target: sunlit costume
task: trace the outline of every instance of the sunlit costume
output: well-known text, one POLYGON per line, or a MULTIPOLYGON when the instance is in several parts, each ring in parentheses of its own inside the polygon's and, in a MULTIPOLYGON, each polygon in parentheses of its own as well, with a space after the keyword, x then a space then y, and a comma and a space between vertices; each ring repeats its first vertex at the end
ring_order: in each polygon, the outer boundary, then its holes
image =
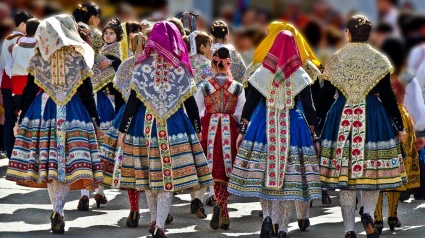
POLYGON ((77 31, 75 22, 70 15, 56 15, 41 22, 35 35, 37 52, 30 61, 28 68, 29 75, 20 106, 21 114, 19 130, 7 173, 6 179, 14 181, 23 186, 48 188, 49 195, 53 206, 53 212, 51 216, 52 229, 53 233, 64 234, 64 224, 63 210, 69 190, 90 188, 102 182, 102 173, 95 131, 99 125, 99 119, 96 108, 90 77, 93 73, 89 68, 93 65, 94 53, 90 46, 81 39, 77 31))

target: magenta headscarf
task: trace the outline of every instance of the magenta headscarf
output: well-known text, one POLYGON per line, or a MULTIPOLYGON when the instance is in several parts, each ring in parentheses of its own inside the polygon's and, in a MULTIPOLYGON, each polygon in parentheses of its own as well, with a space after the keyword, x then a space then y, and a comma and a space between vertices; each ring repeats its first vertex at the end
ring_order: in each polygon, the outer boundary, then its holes
POLYGON ((181 63, 183 63, 191 74, 193 77, 194 73, 190 63, 190 59, 188 51, 180 33, 177 27, 172 23, 165 21, 160 21, 154 25, 146 44, 144 52, 135 63, 138 64, 144 61, 149 55, 153 51, 157 52, 168 62, 176 68, 180 66, 181 63))
POLYGON ((286 30, 285 30, 278 33, 271 48, 262 63, 264 67, 268 69, 275 74, 274 81, 281 82, 284 78, 288 79, 292 74, 294 72, 302 65, 302 61, 299 52, 295 39, 292 33, 286 30))

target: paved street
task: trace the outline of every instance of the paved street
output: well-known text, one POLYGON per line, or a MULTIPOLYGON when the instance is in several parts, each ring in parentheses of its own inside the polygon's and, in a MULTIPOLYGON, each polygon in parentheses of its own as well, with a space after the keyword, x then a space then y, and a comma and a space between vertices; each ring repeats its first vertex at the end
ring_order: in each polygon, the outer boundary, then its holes
MULTIPOLYGON (((109 201, 103 208, 93 208, 88 212, 80 212, 76 209, 80 193, 76 191, 71 192, 65 207, 66 233, 62 236, 50 234, 50 223, 51 205, 48 197, 47 190, 26 188, 17 186, 13 183, 4 179, 7 167, 8 159, 0 159, 0 237, 97 237, 101 238, 118 237, 132 238, 137 237, 150 237, 147 230, 150 220, 145 197, 141 194, 141 216, 139 228, 130 229, 125 226, 125 221, 129 211, 126 193, 118 190, 106 190, 106 195, 109 201)), ((229 206, 231 221, 230 231, 214 231, 209 228, 210 215, 204 221, 189 213, 190 196, 186 194, 176 195, 170 212, 174 217, 174 222, 167 226, 167 237, 193 238, 198 237, 258 237, 261 224, 261 219, 258 215, 260 204, 257 199, 231 196, 229 206)), ((310 214, 311 225, 306 232, 299 231, 294 213, 290 225, 290 237, 312 238, 317 237, 344 237, 344 232, 337 194, 335 191, 332 195, 334 206, 323 206, 316 200, 310 214)), ((387 226, 381 237, 405 237, 414 238, 425 237, 425 201, 416 201, 412 199, 399 205, 399 217, 402 223, 402 227, 392 233, 387 226)), ((360 223, 360 219, 357 215, 356 222, 358 232, 363 230, 360 223)), ((386 224, 387 204, 384 200, 384 213, 386 224)), ((212 208, 207 207, 208 214, 212 213, 212 208)), ((357 237, 366 237, 364 231, 357 237)), ((91 197, 91 205, 95 204, 91 197)))

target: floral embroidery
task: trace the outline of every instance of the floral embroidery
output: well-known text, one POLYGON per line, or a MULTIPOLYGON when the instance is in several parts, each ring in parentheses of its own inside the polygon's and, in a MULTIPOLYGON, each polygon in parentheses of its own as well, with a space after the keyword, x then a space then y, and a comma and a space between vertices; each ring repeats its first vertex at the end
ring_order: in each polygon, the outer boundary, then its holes
POLYGON ((336 154, 335 161, 331 162, 336 165, 336 173, 338 177, 344 164, 348 164, 349 157, 343 156, 343 151, 347 140, 351 131, 351 158, 352 178, 358 178, 362 177, 363 171, 363 167, 365 159, 364 151, 365 147, 366 131, 366 102, 367 101, 363 100, 358 103, 354 103, 346 102, 341 118, 341 121, 338 133, 338 139, 336 147, 336 154))
POLYGON ((123 160, 123 151, 121 147, 119 147, 117 152, 116 155, 113 171, 113 175, 111 188, 120 188, 121 180, 122 158, 123 160))
POLYGON ((127 58, 120 66, 117 71, 115 75, 114 82, 114 86, 122 95, 126 102, 127 101, 129 97, 131 89, 129 88, 130 84, 133 73, 135 60, 134 56, 127 58))
POLYGON ((118 41, 113 43, 105 46, 101 49, 100 53, 96 55, 94 64, 93 69, 94 74, 92 78, 93 90, 96 93, 113 80, 115 75, 115 71, 112 65, 109 65, 106 69, 101 69, 100 66, 101 62, 108 59, 106 56, 112 56, 121 59, 122 54, 120 44, 118 41))
POLYGON ((171 64, 166 61, 158 54, 148 56, 146 60, 135 65, 133 77, 130 87, 136 91, 138 97, 155 117, 158 122, 164 124, 169 117, 174 114, 177 109, 181 107, 182 102, 189 97, 196 88, 193 78, 189 73, 189 71, 181 66, 177 68, 173 68, 171 64), (146 65, 152 68, 152 73, 144 73, 142 68, 146 65))
POLYGON ((214 148, 215 138, 218 128, 219 121, 221 122, 222 144, 222 150, 225 168, 225 172, 228 177, 230 176, 232 170, 231 147, 230 142, 231 138, 230 127, 230 115, 222 113, 214 113, 211 117, 209 125, 209 132, 207 142, 207 161, 211 171, 213 167, 213 154, 214 148))
POLYGON ((195 69, 195 73, 194 77, 197 88, 198 87, 204 82, 209 80, 213 75, 213 74, 211 66, 211 61, 207 59, 204 55, 198 54, 191 56, 191 64, 194 69, 195 69))

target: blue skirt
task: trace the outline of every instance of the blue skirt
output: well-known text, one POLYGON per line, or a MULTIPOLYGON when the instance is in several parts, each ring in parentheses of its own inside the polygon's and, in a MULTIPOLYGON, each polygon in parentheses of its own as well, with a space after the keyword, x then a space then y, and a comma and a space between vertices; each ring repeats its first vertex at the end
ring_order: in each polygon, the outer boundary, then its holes
MULTIPOLYGON (((152 127, 149 155, 147 154, 146 141, 144 133, 144 127, 146 108, 142 103, 132 120, 125 138, 125 145, 123 149, 123 154, 120 185, 120 189, 155 190, 159 191, 163 190, 163 183, 162 164, 160 158, 156 126, 152 127)), ((196 189, 213 185, 213 179, 201 146, 194 129, 190 121, 182 108, 181 108, 167 120, 167 127, 172 163, 173 185, 174 191, 194 188, 196 189)), ((108 187, 112 186, 114 170, 114 165, 116 161, 118 148, 117 146, 118 130, 125 107, 122 107, 110 129, 105 136, 101 148, 102 153, 101 158, 104 171, 104 185, 108 187)), ((157 125, 154 120, 153 125, 157 125)))
POLYGON ((106 95, 103 91, 99 91, 98 93, 97 91, 97 108, 100 120, 100 129, 105 132, 108 131, 111 126, 112 123, 115 118, 115 112, 114 107, 111 101, 106 95))
POLYGON ((47 94, 44 92, 38 94, 31 105, 22 121, 11 158, 10 159, 6 179, 15 181, 20 185, 32 187, 46 187, 46 183, 55 180, 71 184, 71 189, 80 189, 90 187, 94 184, 102 182, 102 172, 94 126, 89 114, 78 96, 74 95, 70 101, 64 106, 66 114, 64 123, 66 131, 64 138, 65 163, 62 168, 59 160, 61 144, 57 144, 58 139, 57 132, 58 107, 52 99, 44 97, 45 105, 43 105, 43 95, 47 94))
POLYGON ((406 180, 406 175, 403 161, 400 161, 401 155, 400 143, 396 138, 396 133, 393 127, 385 109, 378 97, 374 95, 370 95, 366 97, 366 132, 364 152, 365 157, 363 173, 362 177, 356 179, 351 177, 351 134, 348 138, 343 150, 343 157, 348 157, 348 163, 342 163, 339 176, 336 171, 336 145, 340 123, 346 101, 345 97, 340 95, 329 111, 327 116, 322 134, 321 159, 320 169, 322 185, 328 188, 334 188, 358 190, 371 190, 392 189, 401 187, 406 180))
POLYGON ((305 202, 314 199, 321 199, 321 190, 318 160, 316 156, 310 132, 305 119, 300 110, 296 108, 290 110, 290 146, 285 175, 285 181, 281 190, 272 190, 265 187, 264 185, 266 178, 266 167, 268 155, 267 137, 266 133, 267 125, 266 116, 267 108, 262 100, 255 110, 243 142, 238 152, 230 178, 228 191, 236 195, 257 197, 269 200, 297 200, 305 202))

